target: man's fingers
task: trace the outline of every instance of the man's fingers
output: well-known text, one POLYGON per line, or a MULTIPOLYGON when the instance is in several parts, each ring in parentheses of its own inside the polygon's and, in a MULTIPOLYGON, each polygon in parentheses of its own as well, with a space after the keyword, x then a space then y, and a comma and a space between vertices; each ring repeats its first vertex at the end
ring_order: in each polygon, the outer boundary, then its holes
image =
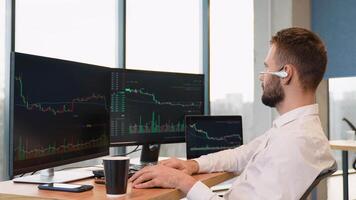
POLYGON ((181 171, 186 174, 190 175, 192 174, 188 171, 190 170, 184 169, 181 171))
POLYGON ((134 175, 131 176, 128 181, 131 182, 133 182, 135 180, 145 172, 141 172, 141 170, 136 172, 135 171, 134 175))
POLYGON ((167 162, 162 165, 173 168, 178 168, 179 166, 179 164, 174 162, 167 162))
POLYGON ((137 179, 133 181, 132 186, 136 187, 136 185, 139 185, 143 183, 151 180, 152 178, 153 180, 153 175, 150 173, 145 173, 143 174, 137 178, 137 179))
POLYGON ((134 185, 135 188, 139 189, 148 188, 157 187, 159 186, 154 179, 140 184, 134 185))
POLYGON ((133 176, 128 180, 131 182, 132 182, 143 174, 149 171, 151 168, 152 167, 148 166, 144 168, 139 171, 135 172, 133 176))
POLYGON ((170 160, 165 160, 160 163, 159 164, 169 167, 177 169, 181 169, 179 170, 183 169, 183 167, 180 162, 176 159, 168 159, 170 160))
POLYGON ((171 162, 175 159, 172 158, 170 159, 163 160, 158 162, 158 164, 161 164, 166 165, 166 164, 171 162))

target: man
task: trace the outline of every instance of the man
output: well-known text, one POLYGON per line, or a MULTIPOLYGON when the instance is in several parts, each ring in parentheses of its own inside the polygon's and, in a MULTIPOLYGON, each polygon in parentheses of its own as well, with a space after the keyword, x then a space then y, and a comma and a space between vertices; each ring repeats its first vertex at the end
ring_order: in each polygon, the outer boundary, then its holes
POLYGON ((187 198, 192 200, 223 199, 244 199, 248 200, 261 199, 299 199, 323 169, 331 167, 334 162, 327 140, 323 132, 318 114, 318 106, 315 102, 317 86, 321 81, 326 68, 327 60, 326 50, 321 40, 313 32, 300 28, 289 28, 279 31, 271 40, 271 46, 265 60, 265 71, 261 72, 260 79, 263 90, 262 101, 265 105, 276 108, 280 116, 274 120, 272 128, 249 143, 235 149, 227 150, 203 156, 197 159, 185 161, 174 159, 163 161, 158 165, 145 168, 135 174, 130 180, 134 188, 148 188, 153 187, 176 188, 187 194, 187 198), (212 172, 217 171, 227 171, 240 173, 230 190, 225 194, 224 198, 219 197, 203 184, 190 176, 195 173, 212 172))

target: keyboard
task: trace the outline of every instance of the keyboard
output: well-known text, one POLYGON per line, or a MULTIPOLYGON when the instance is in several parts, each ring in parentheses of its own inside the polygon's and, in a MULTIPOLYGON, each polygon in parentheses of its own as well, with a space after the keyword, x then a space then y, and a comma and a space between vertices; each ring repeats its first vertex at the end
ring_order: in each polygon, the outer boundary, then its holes
MULTIPOLYGON (((93 173, 95 178, 101 178, 105 177, 104 172, 104 170, 94 170, 92 171, 93 173)), ((129 178, 136 172, 138 171, 134 170, 130 170, 129 168, 128 177, 129 178)))
MULTIPOLYGON (((140 170, 146 166, 155 165, 151 163, 146 163, 144 164, 130 164, 129 167, 128 176, 129 178, 136 172, 140 170)), ((95 177, 99 178, 104 177, 104 170, 93 170, 94 177, 95 177)))

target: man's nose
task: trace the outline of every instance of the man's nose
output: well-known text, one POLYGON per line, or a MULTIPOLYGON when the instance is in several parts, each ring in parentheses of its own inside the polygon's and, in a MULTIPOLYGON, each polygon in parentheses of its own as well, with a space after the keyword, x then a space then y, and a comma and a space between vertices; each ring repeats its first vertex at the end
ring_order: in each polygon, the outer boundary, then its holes
POLYGON ((263 79, 264 74, 259 74, 259 79, 262 83, 263 79))

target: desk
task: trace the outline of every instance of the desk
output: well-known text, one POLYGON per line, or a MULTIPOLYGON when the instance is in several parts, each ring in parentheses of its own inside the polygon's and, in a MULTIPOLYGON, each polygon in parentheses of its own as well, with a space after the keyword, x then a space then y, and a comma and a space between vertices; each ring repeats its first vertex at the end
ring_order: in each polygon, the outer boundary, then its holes
POLYGON ((342 162, 343 180, 343 199, 345 200, 349 200, 348 181, 348 151, 356 151, 356 141, 348 140, 331 140, 333 141, 329 141, 329 142, 331 149, 338 150, 342 150, 342 162))
MULTIPOLYGON (((12 181, 8 181, 0 182, 0 194, 13 194, 30 196, 35 197, 62 199, 79 200, 83 199, 90 200, 107 199, 105 185, 99 184, 95 184, 93 178, 79 181, 73 182, 79 184, 89 184, 94 186, 94 189, 92 190, 80 193, 74 193, 54 191, 41 190, 37 189, 37 184, 31 184, 13 183, 12 181)), ((115 198, 111 198, 109 199, 124 200, 137 200, 148 199, 161 200, 170 199, 168 200, 179 199, 185 196, 179 190, 173 189, 162 189, 158 188, 150 189, 131 189, 131 185, 128 185, 128 192, 126 196, 115 198)), ((222 173, 199 174, 194 176, 197 180, 201 180, 205 184, 210 187, 217 184, 234 177, 235 175, 232 173, 220 172, 222 173)))

